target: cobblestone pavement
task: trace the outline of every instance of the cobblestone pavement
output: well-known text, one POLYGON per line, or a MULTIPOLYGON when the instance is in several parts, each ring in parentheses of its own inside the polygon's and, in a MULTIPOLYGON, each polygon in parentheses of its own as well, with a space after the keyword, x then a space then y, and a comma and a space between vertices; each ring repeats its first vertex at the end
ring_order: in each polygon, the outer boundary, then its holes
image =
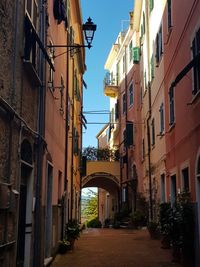
POLYGON ((171 262, 171 250, 160 249, 160 240, 151 240, 147 231, 142 229, 143 230, 103 229, 89 229, 82 232, 80 240, 76 241, 74 250, 66 253, 65 255, 58 255, 50 267, 179 267, 181 266, 171 262))

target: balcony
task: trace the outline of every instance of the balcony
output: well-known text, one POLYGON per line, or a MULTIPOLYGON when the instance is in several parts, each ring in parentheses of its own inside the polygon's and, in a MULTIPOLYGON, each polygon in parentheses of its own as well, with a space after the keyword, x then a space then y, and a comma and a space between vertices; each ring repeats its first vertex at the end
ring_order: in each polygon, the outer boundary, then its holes
POLYGON ((114 76, 110 73, 106 73, 104 80, 104 94, 109 97, 116 97, 118 94, 118 81, 117 76, 114 76))

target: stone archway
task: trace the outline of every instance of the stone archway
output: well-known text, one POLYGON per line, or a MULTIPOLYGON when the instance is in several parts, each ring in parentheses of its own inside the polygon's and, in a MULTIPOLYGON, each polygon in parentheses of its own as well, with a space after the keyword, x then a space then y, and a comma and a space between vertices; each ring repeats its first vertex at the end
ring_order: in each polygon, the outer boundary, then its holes
POLYGON ((119 189, 119 182, 117 178, 113 175, 109 173, 103 172, 96 172, 86 176, 85 176, 82 182, 82 188, 89 187, 98 187, 102 188, 107 191, 110 192, 115 191, 119 189))
POLYGON ((84 177, 84 178, 82 182, 82 188, 91 187, 98 187, 98 215, 99 219, 103 225, 106 220, 107 219, 111 219, 115 216, 113 215, 118 211, 119 205, 119 186, 120 186, 118 178, 113 175, 109 173, 103 172, 96 172, 84 177))

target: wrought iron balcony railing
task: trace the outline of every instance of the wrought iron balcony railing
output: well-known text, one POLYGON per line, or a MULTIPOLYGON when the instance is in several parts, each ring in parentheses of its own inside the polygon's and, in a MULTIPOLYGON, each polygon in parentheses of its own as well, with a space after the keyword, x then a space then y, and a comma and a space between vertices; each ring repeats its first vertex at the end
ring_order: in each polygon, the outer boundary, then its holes
POLYGON ((113 75, 112 73, 107 72, 104 79, 104 94, 107 96, 112 97, 116 97, 118 93, 118 82, 117 75, 113 75))

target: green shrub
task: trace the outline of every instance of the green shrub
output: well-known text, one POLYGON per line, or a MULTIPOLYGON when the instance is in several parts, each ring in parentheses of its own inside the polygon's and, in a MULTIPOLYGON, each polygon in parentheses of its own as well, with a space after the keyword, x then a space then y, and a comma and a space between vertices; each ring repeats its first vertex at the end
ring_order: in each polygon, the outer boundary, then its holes
POLYGON ((87 222, 87 227, 92 228, 101 228, 102 226, 102 225, 98 218, 95 218, 87 222))
POLYGON ((75 220, 70 220, 66 225, 65 234, 68 241, 69 239, 69 241, 74 239, 74 240, 79 238, 80 236, 81 230, 77 221, 75 220))
POLYGON ((145 221, 145 217, 144 213, 140 210, 136 210, 136 211, 130 214, 131 219, 134 227, 137 228, 140 226, 143 226, 145 221))

